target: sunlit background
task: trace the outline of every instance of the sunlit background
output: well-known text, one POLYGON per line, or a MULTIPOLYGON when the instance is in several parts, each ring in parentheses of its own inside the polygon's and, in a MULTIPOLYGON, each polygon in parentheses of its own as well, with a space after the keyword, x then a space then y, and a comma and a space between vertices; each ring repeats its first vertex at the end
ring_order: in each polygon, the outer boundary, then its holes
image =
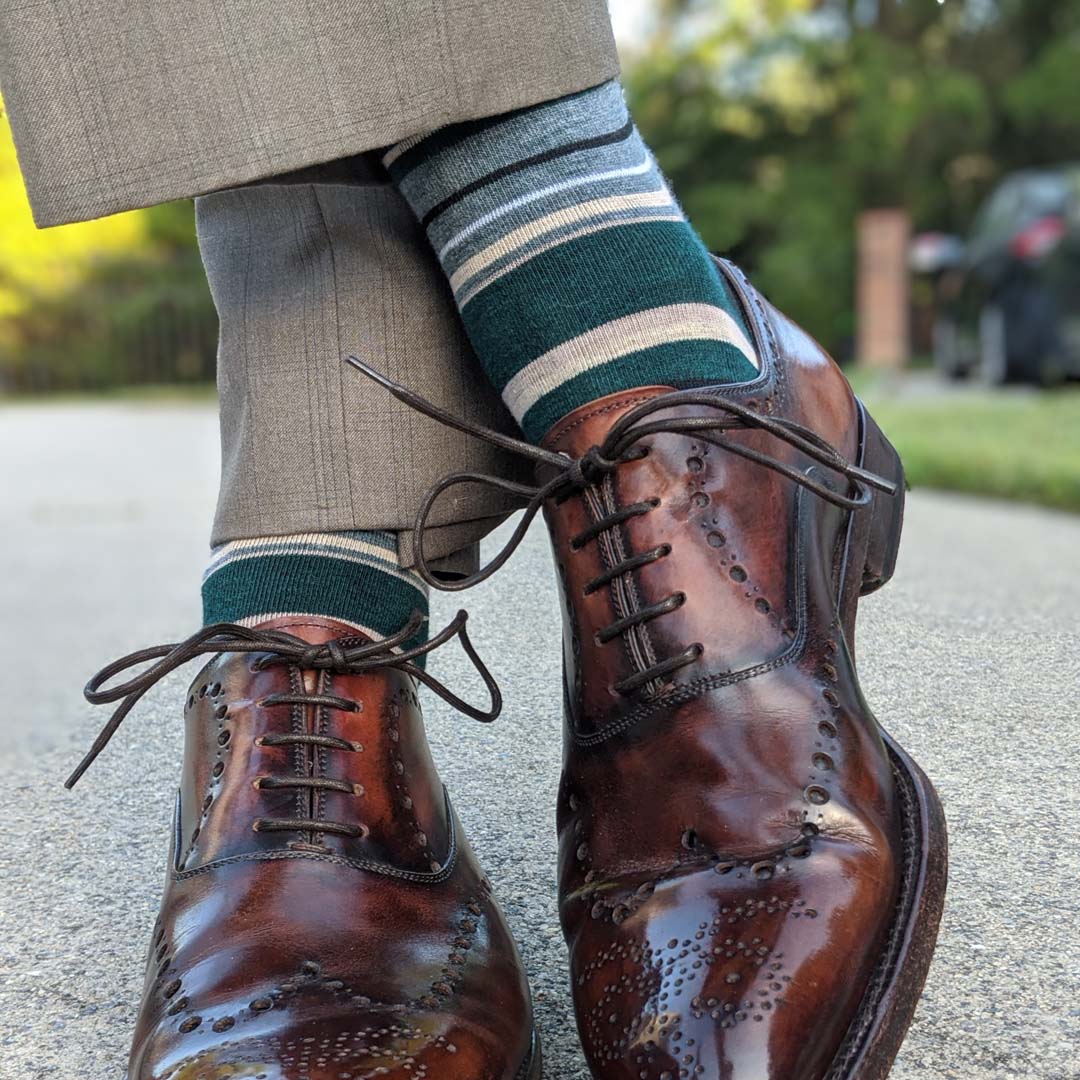
MULTIPOLYGON (((1080 234, 1080 0, 612 0, 632 112, 707 245, 741 263, 772 301, 816 335, 846 367, 905 455, 914 482, 1080 509, 1080 234)), ((211 397, 216 330, 214 310, 200 270, 189 202, 41 232, 32 226, 5 117, 0 128, 0 394, 8 402, 46 394, 211 397)))

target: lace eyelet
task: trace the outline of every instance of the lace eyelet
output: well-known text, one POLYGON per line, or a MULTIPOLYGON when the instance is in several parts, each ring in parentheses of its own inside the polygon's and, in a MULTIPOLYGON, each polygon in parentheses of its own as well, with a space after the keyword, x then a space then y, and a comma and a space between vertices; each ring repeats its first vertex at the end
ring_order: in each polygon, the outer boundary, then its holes
POLYGON ((308 852, 321 855, 330 854, 332 849, 323 844, 313 844, 302 841, 289 841, 286 846, 290 850, 308 852))

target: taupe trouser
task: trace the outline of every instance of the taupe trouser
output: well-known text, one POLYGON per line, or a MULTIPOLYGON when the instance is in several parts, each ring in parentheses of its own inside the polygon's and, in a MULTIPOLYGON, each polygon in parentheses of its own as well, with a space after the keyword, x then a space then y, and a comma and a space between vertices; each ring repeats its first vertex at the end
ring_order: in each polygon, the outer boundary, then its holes
MULTIPOLYGON (((619 70, 605 0, 366 0, 354 4, 318 0, 193 0, 178 5, 145 0, 0 0, 0 80, 36 222, 44 227, 198 194, 198 235, 221 322, 219 371, 222 411, 223 478, 213 540, 308 531, 376 528, 409 531, 421 492, 447 470, 468 469, 511 475, 521 466, 408 410, 346 368, 341 357, 353 351, 445 407, 493 426, 512 424, 476 367, 433 255, 401 198, 382 182, 326 165, 453 122, 493 115, 598 85, 619 70)), ((507 509, 498 496, 477 490, 441 505, 427 551, 445 556, 468 551, 507 509)), ((401 547, 407 563, 412 543, 407 534, 401 547)))
POLYGON ((0 0, 0 80, 36 222, 43 227, 220 190, 370 150, 459 121, 498 114, 584 89, 615 76, 618 65, 604 0, 189 0, 0 0))
MULTIPOLYGON (((405 565, 411 561, 411 527, 422 495, 446 470, 462 469, 514 476, 523 466, 486 444, 440 425, 397 401, 342 362, 352 352, 458 415, 513 432, 514 423, 480 369, 467 342, 448 287, 424 235, 403 198, 389 185, 270 183, 204 196, 196 201, 198 234, 204 262, 221 321, 218 373, 222 437, 222 480, 212 542, 256 536, 354 529, 389 529, 402 532, 401 555, 405 565)), ((439 502, 424 547, 433 559, 461 551, 467 565, 476 541, 499 522, 508 505, 488 488, 460 489, 465 494, 439 502)))

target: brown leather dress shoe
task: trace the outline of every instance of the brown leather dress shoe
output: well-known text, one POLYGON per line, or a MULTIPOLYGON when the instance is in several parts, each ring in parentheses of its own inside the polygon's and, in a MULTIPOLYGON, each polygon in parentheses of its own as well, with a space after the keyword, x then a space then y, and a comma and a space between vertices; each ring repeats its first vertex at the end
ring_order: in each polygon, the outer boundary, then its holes
POLYGON ((878 726, 858 687, 853 650, 856 601, 892 576, 905 496, 901 463, 829 358, 801 331, 765 304, 736 271, 726 268, 755 329, 763 374, 752 384, 679 394, 660 386, 603 398, 566 417, 544 439, 544 448, 586 463, 586 485, 576 497, 548 501, 545 508, 564 596, 567 752, 559 802, 561 916, 571 955, 573 990, 581 1037, 593 1074, 605 1080, 868 1080, 886 1075, 912 1016, 930 961, 944 894, 946 843, 941 807, 926 776, 878 726))
POLYGON ((413 677, 387 664, 387 651, 330 619, 278 618, 256 629, 213 627, 180 646, 150 650, 133 660, 166 657, 146 675, 107 693, 94 690, 133 658, 117 662, 90 686, 93 701, 128 697, 95 753, 150 681, 200 652, 218 653, 193 682, 186 706, 187 742, 164 899, 151 944, 146 982, 129 1068, 130 1080, 368 1080, 537 1080, 541 1075, 527 984, 513 940, 455 817, 428 752, 413 677))
POLYGON ((721 264, 753 330, 763 371, 752 383, 678 392, 658 386, 613 395, 584 406, 559 422, 538 449, 459 422, 356 361, 352 363, 414 407, 537 461, 541 483, 532 491, 499 479, 451 475, 432 490, 416 522, 424 575, 423 526, 435 498, 457 483, 481 479, 529 499, 529 511, 507 548, 475 581, 501 567, 541 505, 550 529, 564 604, 565 760, 558 810, 561 916, 570 951, 574 1000, 585 1054, 598 1080, 874 1080, 887 1074, 912 1016, 930 961, 943 901, 947 841, 940 804, 926 776, 879 727, 860 692, 853 658, 857 599, 888 581, 895 564, 905 495, 901 463, 829 357, 804 333, 765 303, 735 268, 721 264))

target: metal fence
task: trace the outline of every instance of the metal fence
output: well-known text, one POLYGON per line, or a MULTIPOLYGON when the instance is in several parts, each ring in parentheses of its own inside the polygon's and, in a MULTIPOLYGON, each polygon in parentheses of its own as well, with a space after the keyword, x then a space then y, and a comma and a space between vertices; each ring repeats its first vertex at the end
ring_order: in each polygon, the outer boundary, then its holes
POLYGON ((0 318, 0 391, 10 394, 97 390, 139 385, 201 383, 214 378, 217 337, 217 316, 196 254, 183 252, 165 259, 113 261, 93 268, 77 285, 66 289, 40 289, 22 295, 16 313, 0 318))

